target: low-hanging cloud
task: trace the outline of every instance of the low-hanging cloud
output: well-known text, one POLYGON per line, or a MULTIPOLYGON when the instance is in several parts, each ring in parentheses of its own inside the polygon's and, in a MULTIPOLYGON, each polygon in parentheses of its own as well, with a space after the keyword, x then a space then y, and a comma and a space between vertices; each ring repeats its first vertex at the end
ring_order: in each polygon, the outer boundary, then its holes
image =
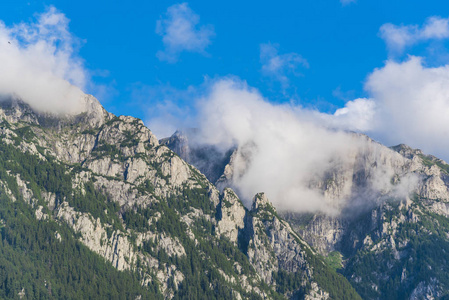
POLYGON ((86 86, 87 74, 82 61, 77 55, 78 40, 69 32, 68 27, 69 19, 54 7, 49 7, 45 13, 39 14, 35 23, 21 23, 9 27, 0 21, 0 95, 18 98, 26 102, 38 111, 56 113, 77 113, 83 109, 80 100, 83 94, 82 89, 86 86))
MULTIPOLYGON (((209 93, 199 101, 198 125, 199 131, 194 144, 213 145, 224 152, 233 148, 238 148, 232 159, 233 174, 228 184, 237 190, 248 207, 254 194, 261 191, 265 192, 276 207, 281 210, 308 211, 318 211, 333 214, 349 206, 367 206, 368 202, 377 201, 381 195, 388 193, 391 197, 399 196, 406 197, 413 187, 413 180, 403 177, 400 185, 394 185, 390 182, 404 163, 404 157, 364 137, 340 130, 336 130, 317 124, 324 119, 322 113, 288 105, 275 105, 269 102, 255 89, 248 87, 246 83, 234 78, 215 81, 212 85, 209 93), (352 185, 353 175, 358 170, 370 170, 363 175, 361 185, 367 185, 362 194, 357 194, 352 185), (372 164, 382 157, 387 160, 373 169, 372 164), (326 186, 342 179, 346 182, 335 186, 326 186)), ((360 105, 356 102, 348 108, 356 108, 360 105)))
POLYGON ((405 161, 400 155, 374 142, 363 142, 359 135, 348 134, 348 130, 364 133, 389 146, 404 143, 449 161, 449 118, 449 66, 427 67, 422 58, 410 56, 406 61, 398 62, 389 59, 383 67, 376 69, 366 78, 365 89, 369 97, 348 101, 345 106, 330 114, 288 104, 276 105, 263 98, 259 92, 237 78, 224 78, 208 82, 209 89, 197 102, 196 116, 186 125, 200 128, 195 143, 215 146, 224 152, 231 148, 238 148, 238 155, 234 157, 234 169, 231 184, 248 204, 255 192, 265 191, 277 208, 304 211, 322 211, 330 213, 342 205, 364 206, 367 202, 377 201, 380 194, 390 197, 405 197, 417 186, 418 180, 413 174, 401 174, 405 161), (337 181, 346 172, 351 176, 359 170, 361 178, 370 178, 370 188, 364 188, 359 191, 349 191, 350 187, 330 186, 329 190, 336 189, 337 197, 330 201, 331 197, 323 191, 323 182, 337 181), (398 184, 392 185, 392 179, 400 177, 398 184), (354 199, 363 199, 361 202, 350 202, 354 199), (356 197, 348 200, 349 194, 356 197), (353 167, 345 171, 345 166, 353 167), (366 170, 371 174, 367 177, 366 170))
MULTIPOLYGON (((198 102, 196 121, 200 134, 194 143, 214 146, 224 151, 234 148, 238 149, 233 158, 233 173, 229 182, 239 193, 247 205, 255 193, 264 191, 277 208, 301 211, 320 211, 332 214, 346 206, 365 207, 370 203, 393 197, 404 198, 418 186, 418 176, 404 172, 406 159, 397 153, 358 134, 351 134, 347 131, 364 133, 389 146, 404 143, 449 161, 449 69, 449 64, 430 68, 422 57, 410 56, 404 61, 387 60, 383 66, 372 71, 365 81, 366 98, 360 98, 350 101, 333 113, 325 113, 289 104, 276 105, 265 99, 257 90, 247 86, 245 82, 235 78, 222 78, 210 83, 210 90, 198 102), (351 179, 362 181, 359 190, 351 179)), ((391 50, 402 51, 409 46, 422 41, 448 38, 447 19, 432 17, 422 26, 391 27, 385 26, 381 30, 391 50)))
POLYGON ((173 63, 177 61, 180 53, 184 51, 206 54, 205 48, 211 43, 211 39, 215 34, 214 29, 212 25, 205 25, 198 27, 200 17, 189 7, 187 3, 182 3, 171 6, 167 10, 166 15, 157 22, 156 31, 162 38, 165 49, 162 51, 157 52, 157 57, 161 60, 173 63))

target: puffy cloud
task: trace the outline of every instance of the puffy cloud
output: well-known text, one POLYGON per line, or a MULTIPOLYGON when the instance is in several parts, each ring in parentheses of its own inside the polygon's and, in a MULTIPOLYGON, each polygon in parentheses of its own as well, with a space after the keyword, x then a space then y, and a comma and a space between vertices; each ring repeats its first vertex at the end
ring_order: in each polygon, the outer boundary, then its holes
POLYGON ((367 79, 366 88, 376 103, 377 109, 374 116, 371 130, 373 135, 385 143, 390 144, 406 143, 414 147, 418 147, 427 152, 441 157, 447 160, 449 156, 449 107, 449 65, 432 68, 424 66, 421 57, 410 57, 407 61, 400 63, 389 60, 384 67, 375 70, 367 79))
POLYGON ((309 66, 307 60, 297 53, 293 53, 279 54, 279 44, 274 44, 269 43, 267 44, 260 44, 260 61, 262 64, 262 73, 267 76, 271 77, 276 80, 280 82, 284 88, 289 87, 289 80, 288 75, 291 74, 297 76, 300 74, 296 71, 300 66, 308 68, 309 66))
POLYGON ((198 27, 200 17, 191 10, 187 3, 183 3, 181 4, 176 4, 168 8, 164 17, 157 21, 156 33, 162 36, 165 49, 157 53, 157 57, 162 60, 172 63, 176 62, 181 52, 185 51, 205 54, 205 49, 211 42, 211 38, 215 35, 213 25, 205 25, 198 27))
POLYGON ((382 25, 379 33, 382 39, 384 39, 391 54, 402 54, 406 47, 422 42, 430 40, 449 39, 449 18, 443 18, 435 16, 427 19, 423 26, 413 25, 401 25, 399 26, 389 23, 382 25))
POLYGON ((396 62, 392 60, 387 61, 383 67, 374 70, 368 77, 365 84, 365 90, 370 95, 370 99, 357 99, 346 103, 345 107, 339 109, 333 114, 328 114, 317 112, 303 112, 304 118, 308 118, 325 124, 329 127, 365 133, 387 145, 394 145, 404 143, 449 161, 449 65, 437 67, 426 67, 420 57, 410 56, 408 60, 401 62, 396 62))
POLYGON ((358 132, 366 132, 371 130, 373 126, 373 122, 376 110, 376 103, 372 99, 360 98, 352 101, 348 101, 343 108, 337 109, 333 115, 325 114, 320 114, 320 115, 328 125, 328 126, 332 128, 336 128, 358 132))
MULTIPOLYGON (((449 140, 447 136, 449 105, 449 67, 425 68, 419 58, 413 57, 408 61, 400 63, 388 61, 384 67, 375 70, 367 79, 366 89, 371 98, 361 98, 346 102, 345 106, 329 114, 289 104, 273 104, 263 97, 258 91, 237 78, 221 78, 214 81, 207 81, 201 91, 202 97, 197 97, 199 90, 192 88, 184 94, 170 89, 163 96, 164 102, 151 109, 159 112, 164 111, 161 119, 156 118, 149 125, 157 124, 164 131, 171 122, 180 127, 196 127, 198 136, 188 138, 195 145, 213 145, 224 153, 231 148, 238 148, 238 155, 234 157, 232 184, 247 205, 256 192, 264 191, 277 208, 299 211, 319 211, 332 214, 344 207, 359 209, 368 206, 371 201, 380 201, 379 195, 388 193, 388 197, 404 197, 416 187, 418 181, 414 175, 401 176, 400 185, 392 185, 391 180, 398 170, 393 167, 401 164, 401 159, 391 154, 381 145, 347 131, 364 132, 388 145, 406 143, 446 159, 449 140), (350 187, 341 186, 336 199, 323 192, 320 182, 326 182, 326 176, 345 176, 359 169, 368 170, 370 179, 362 195, 354 194, 350 187), (374 168, 368 167, 381 158, 383 162, 374 168), (182 106, 173 99, 185 98, 182 106), (191 99, 186 106, 185 97, 191 99), (391 157, 392 161, 386 161, 384 157, 391 157)), ((170 127, 171 133, 176 128, 170 127)))
POLYGON ((383 67, 374 70, 368 77, 365 84, 365 90, 370 95, 369 99, 362 98, 347 102, 344 107, 336 110, 334 114, 329 114, 302 110, 303 118, 322 123, 328 127, 365 133, 387 145, 396 145, 400 143, 404 143, 449 161, 449 99, 449 65, 437 67, 426 67, 423 63, 423 58, 410 56, 408 60, 401 62, 396 62, 392 60, 387 61, 383 67))
MULTIPOLYGON (((353 197, 350 189, 343 191, 338 199, 326 196, 319 182, 326 182, 326 176, 335 172, 340 176, 346 172, 353 172, 356 168, 358 153, 366 153, 373 156, 387 150, 363 137, 322 125, 323 121, 329 126, 332 122, 343 128, 353 120, 359 121, 357 117, 364 117, 365 112, 372 113, 373 104, 371 100, 361 99, 353 101, 333 115, 327 115, 287 104, 272 104, 255 89, 235 78, 228 78, 213 82, 208 93, 198 101, 199 111, 197 117, 198 135, 192 143, 196 145, 213 145, 224 152, 235 147, 239 150, 233 160, 232 186, 248 206, 255 193, 264 191, 278 209, 298 211, 319 211, 331 214, 338 212, 342 207, 366 207, 370 201, 376 201, 381 193, 388 192, 392 195, 404 197, 416 184, 415 178, 402 178, 403 182, 400 186, 392 186, 391 179, 396 173, 388 164, 374 168, 367 184, 372 190, 365 189, 363 197, 353 197)), ((361 122, 360 127, 369 125, 361 122)), ((373 162, 377 157, 372 157, 373 162)))
POLYGON ((257 90, 250 88, 243 82, 233 79, 225 79, 215 82, 212 86, 209 94, 200 101, 200 111, 197 119, 202 133, 197 142, 217 146, 225 151, 233 146, 237 146, 241 154, 235 164, 235 177, 234 186, 245 201, 250 201, 256 192, 264 191, 277 207, 294 207, 300 210, 325 210, 326 203, 318 191, 308 188, 309 180, 316 175, 320 175, 330 167, 331 157, 343 156, 355 144, 350 135, 340 132, 331 131, 307 121, 303 121, 292 107, 288 105, 275 105, 265 100, 257 90))
POLYGON ((49 7, 45 13, 39 14, 35 23, 22 23, 9 27, 0 21, 0 63, 1 67, 0 78, 0 95, 17 97, 27 102, 34 108, 40 111, 56 113, 73 113, 82 111, 80 98, 83 94, 82 90, 87 84, 87 74, 82 61, 77 55, 78 40, 69 32, 68 27, 69 19, 54 7, 49 7))

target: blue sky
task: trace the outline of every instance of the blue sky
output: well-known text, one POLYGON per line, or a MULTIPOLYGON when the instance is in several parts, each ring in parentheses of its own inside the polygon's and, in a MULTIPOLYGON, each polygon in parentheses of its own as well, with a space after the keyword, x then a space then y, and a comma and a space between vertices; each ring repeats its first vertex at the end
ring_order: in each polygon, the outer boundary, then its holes
POLYGON ((344 4, 337 0, 277 1, 275 5, 271 2, 247 1, 188 1, 188 7, 201 18, 197 27, 208 25, 213 26, 214 35, 203 53, 181 52, 177 62, 171 63, 159 60, 155 53, 163 49, 162 37, 155 32, 157 21, 164 17, 168 7, 181 2, 165 1, 135 1, 131 4, 120 1, 16 1, 3 0, 1 7, 0 18, 8 25, 32 19, 35 14, 44 12, 48 6, 53 5, 70 19, 69 30, 83 41, 78 54, 85 60, 85 66, 94 73, 93 81, 107 86, 108 91, 97 95, 106 108, 117 114, 128 114, 145 119, 145 111, 142 106, 150 105, 156 99, 133 99, 133 91, 143 86, 169 86, 181 90, 200 85, 206 76, 212 78, 233 74, 247 81, 249 85, 258 88, 266 97, 279 102, 294 100, 329 112, 343 105, 345 101, 365 95, 362 85, 366 77, 374 68, 382 66, 388 54, 383 40, 378 36, 380 27, 385 23, 402 24, 421 24, 429 16, 438 15, 444 17, 449 13, 449 4, 445 1, 384 1, 360 0, 344 4), (279 54, 296 53, 308 61, 308 67, 298 66, 295 74, 288 72, 289 86, 283 88, 281 83, 261 72, 260 45, 267 43, 278 44, 279 54))
MULTIPOLYGON (((386 62, 402 64, 409 60, 409 54, 423 59, 415 66, 417 70, 446 66, 448 62, 446 32, 439 36, 426 33, 426 24, 434 24, 431 18, 436 16, 441 21, 449 17, 449 3, 445 1, 321 0, 264 2, 256 1, 190 1, 186 2, 162 1, 134 1, 130 4, 123 1, 37 1, 3 0, 0 7, 0 18, 9 28, 22 22, 26 24, 32 23, 51 8, 65 16, 70 21, 67 28, 71 42, 71 55, 85 77, 83 89, 97 97, 107 110, 119 115, 130 115, 143 119, 148 124, 160 114, 166 114, 169 109, 176 120, 194 118, 197 108, 194 99, 203 95, 212 82, 225 78, 237 78, 258 91, 266 101, 275 104, 283 103, 330 115, 359 98, 373 99, 377 103, 386 103, 388 96, 376 101, 375 95, 385 95, 385 89, 372 84, 367 84, 367 79, 379 68, 387 76, 386 62), (177 21, 182 21, 188 30, 169 35, 177 21), (400 41, 394 36, 400 31, 400 41)), ((386 143, 410 142, 414 147, 425 147, 429 141, 409 139, 406 134, 390 137, 380 130, 362 129, 367 127, 351 125, 344 129, 359 129, 386 143)), ((430 151, 439 152, 438 147, 429 147, 430 151)))

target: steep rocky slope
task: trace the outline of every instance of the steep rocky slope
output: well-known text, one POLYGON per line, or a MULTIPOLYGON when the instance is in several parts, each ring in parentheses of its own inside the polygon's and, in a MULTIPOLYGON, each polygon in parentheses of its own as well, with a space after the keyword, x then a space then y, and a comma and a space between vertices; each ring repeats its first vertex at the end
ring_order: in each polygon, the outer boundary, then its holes
POLYGON ((449 180, 448 173, 449 167, 445 162, 434 157, 425 155, 419 150, 415 150, 403 145, 392 147, 394 157, 398 152, 403 158, 402 170, 407 174, 413 174, 418 180, 409 197, 399 197, 387 194, 383 196, 384 200, 371 209, 361 211, 351 217, 346 215, 333 216, 306 214, 284 213, 284 217, 292 223, 293 227, 307 241, 323 254, 335 257, 343 256, 342 271, 365 299, 425 299, 446 297, 448 287, 447 272, 449 257, 447 250, 448 240, 448 220, 449 180))
MULTIPOLYGON (((318 177, 311 178, 308 187, 320 193, 332 212, 301 212, 300 206, 297 210, 279 211, 280 215, 291 224, 291 228, 318 252, 327 258, 328 263, 347 277, 364 299, 430 299, 447 297, 448 283, 447 276, 449 256, 447 249, 448 244, 449 204, 449 165, 439 159, 404 145, 388 148, 362 135, 352 134, 359 146, 346 154, 341 163, 335 163, 318 177)), ((245 170, 241 163, 251 164, 251 159, 244 150, 237 148, 229 156, 229 161, 216 183, 219 188, 233 187, 238 177, 234 169, 245 170)), ((182 141, 185 153, 189 151, 188 139, 182 141)), ((174 145, 173 138, 168 146, 174 145)))
MULTIPOLYGON (((48 254, 42 245, 49 243, 54 251, 67 258, 69 249, 64 248, 69 242, 98 259, 102 258, 128 278, 129 287, 140 285, 127 295, 124 290, 116 292, 126 298, 174 298, 241 299, 245 298, 276 299, 292 298, 321 299, 357 299, 358 296, 345 278, 334 271, 291 228, 289 224, 280 217, 264 195, 260 194, 254 198, 252 210, 245 208, 235 193, 230 188, 221 192, 196 169, 159 142, 140 120, 130 117, 117 117, 109 113, 90 95, 84 98, 86 112, 76 116, 55 116, 36 112, 23 102, 14 100, 0 102, 0 134, 1 138, 0 193, 5 209, 1 213, 3 244, 13 251, 23 250, 21 258, 36 261, 48 254), (46 228, 47 234, 27 237, 29 244, 23 245, 18 242, 24 236, 33 232, 37 228, 46 228), (25 223, 30 224, 30 231, 25 231, 25 223)), ((36 264, 36 277, 27 283, 16 273, 0 272, 0 280, 4 297, 54 298, 51 287, 59 286, 59 296, 64 297, 64 282, 57 279, 53 263, 36 264)), ((80 270, 80 276, 70 277, 67 282, 90 282, 103 278, 100 272, 93 274, 80 270)), ((107 288, 103 297, 115 298, 107 288)), ((81 297, 94 297, 86 291, 81 297)), ((78 253, 76 257, 82 259, 83 255, 78 253)), ((6 270, 4 265, 0 265, 0 270, 6 270)), ((68 275, 62 270, 59 274, 68 275)))

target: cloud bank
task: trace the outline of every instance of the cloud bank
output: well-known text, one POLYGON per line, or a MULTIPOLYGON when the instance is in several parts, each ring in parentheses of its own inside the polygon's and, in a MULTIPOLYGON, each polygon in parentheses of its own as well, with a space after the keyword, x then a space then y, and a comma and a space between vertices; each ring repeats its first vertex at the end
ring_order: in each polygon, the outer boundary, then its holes
POLYGON ((49 7, 45 13, 39 14, 35 23, 22 23, 9 27, 0 21, 0 94, 4 96, 11 96, 22 99, 38 111, 49 112, 60 114, 80 112, 83 108, 80 103, 80 98, 83 94, 82 90, 86 85, 88 76, 82 61, 77 54, 78 41, 68 30, 69 19, 54 7, 49 7))
POLYGON ((181 4, 176 4, 168 8, 164 17, 157 21, 156 33, 163 37, 162 39, 165 49, 162 51, 157 52, 157 57, 161 60, 166 61, 170 63, 174 63, 178 60, 180 53, 184 51, 205 54, 205 50, 211 42, 211 38, 215 35, 214 29, 212 25, 205 25, 198 27, 200 18, 193 10, 192 11, 186 2, 181 4))
POLYGON ((376 143, 347 132, 352 131, 365 133, 388 146, 404 143, 447 160, 449 160, 449 65, 438 67, 426 67, 422 58, 410 56, 405 62, 387 61, 383 67, 376 69, 367 77, 365 88, 369 97, 348 101, 345 106, 329 114, 289 104, 278 105, 269 102, 255 89, 235 78, 223 78, 209 83, 210 89, 197 102, 196 126, 201 130, 196 143, 215 146, 224 151, 234 147, 238 147, 238 154, 234 159, 234 169, 231 183, 248 205, 254 193, 265 191, 277 208, 304 211, 321 211, 333 214, 340 205, 364 206, 367 202, 379 200, 379 195, 405 197, 418 185, 417 177, 402 174, 404 159, 397 154, 376 143), (352 199, 347 198, 355 191, 348 191, 344 185, 335 190, 337 197, 323 193, 323 182, 336 181, 347 172, 352 176, 360 171, 360 178, 369 178, 369 188, 361 190, 364 194, 352 199), (401 176, 400 185, 392 185, 394 176, 401 176), (357 198, 363 202, 350 202, 357 198))
POLYGON ((364 137, 321 125, 326 118, 340 125, 351 123, 349 119, 343 122, 339 117, 346 114, 353 115, 352 119, 359 121, 357 116, 364 115, 366 98, 352 103, 334 115, 328 115, 290 105, 276 105, 269 102, 256 90, 236 78, 224 78, 212 83, 208 92, 198 102, 199 111, 197 116, 198 134, 193 143, 203 145, 212 145, 225 152, 232 148, 238 148, 232 159, 233 174, 228 183, 236 190, 247 206, 251 205, 251 200, 255 193, 263 191, 278 209, 300 211, 318 211, 333 214, 349 207, 365 207, 373 201, 378 201, 379 196, 386 193, 391 195, 405 197, 411 190, 416 182, 413 178, 402 178, 400 185, 394 185, 390 182, 397 173, 397 165, 403 164, 403 158, 392 151, 364 137), (350 183, 353 175, 358 170, 368 170, 368 174, 364 174, 361 184, 367 184, 363 196, 354 194, 350 183), (337 181, 347 176, 345 185, 331 187, 323 186, 334 180, 337 181), (374 168, 370 166, 382 156, 389 157, 386 162, 374 168), (333 194, 329 190, 342 188, 333 194))

